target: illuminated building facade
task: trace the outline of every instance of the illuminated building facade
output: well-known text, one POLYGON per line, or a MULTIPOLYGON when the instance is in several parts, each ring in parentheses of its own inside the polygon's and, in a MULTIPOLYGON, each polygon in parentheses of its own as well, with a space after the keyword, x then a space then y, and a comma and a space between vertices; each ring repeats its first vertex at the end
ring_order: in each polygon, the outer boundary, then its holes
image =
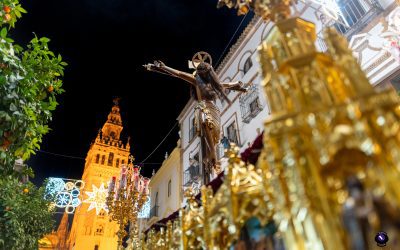
POLYGON ((83 197, 83 202, 81 206, 76 209, 69 238, 69 249, 80 250, 106 250, 117 249, 117 245, 118 237, 115 235, 118 230, 118 224, 114 221, 110 222, 107 212, 104 209, 105 196, 107 192, 108 183, 113 176, 119 176, 122 165, 127 164, 130 153, 130 149, 129 140, 125 145, 120 138, 121 132, 123 129, 119 105, 115 102, 106 122, 91 146, 87 155, 84 171, 82 179, 85 183, 85 187, 82 193, 83 197))

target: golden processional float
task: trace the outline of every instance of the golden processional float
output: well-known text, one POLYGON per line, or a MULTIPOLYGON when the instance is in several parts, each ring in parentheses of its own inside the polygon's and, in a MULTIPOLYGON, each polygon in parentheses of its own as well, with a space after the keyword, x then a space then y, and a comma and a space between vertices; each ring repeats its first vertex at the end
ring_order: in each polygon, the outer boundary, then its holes
POLYGON ((346 40, 333 29, 327 29, 324 36, 328 49, 326 53, 318 52, 315 46, 316 37, 314 24, 297 17, 290 17, 290 7, 294 2, 287 0, 220 0, 219 5, 237 9, 240 15, 252 10, 264 19, 273 21, 276 25, 259 49, 259 57, 264 79, 263 85, 272 113, 265 122, 263 150, 256 166, 245 164, 238 156, 238 148, 232 147, 227 153, 229 161, 224 182, 215 195, 208 187, 203 187, 201 202, 196 201, 190 190, 186 193, 188 204, 180 213, 180 218, 159 231, 150 230, 142 241, 142 249, 258 249, 255 245, 248 244, 247 237, 251 241, 264 233, 264 249, 319 250, 376 249, 374 239, 377 232, 385 231, 389 237, 388 247, 400 239, 400 103, 397 93, 393 90, 378 92, 374 90, 349 49, 346 40), (248 225, 255 219, 259 224, 248 225))

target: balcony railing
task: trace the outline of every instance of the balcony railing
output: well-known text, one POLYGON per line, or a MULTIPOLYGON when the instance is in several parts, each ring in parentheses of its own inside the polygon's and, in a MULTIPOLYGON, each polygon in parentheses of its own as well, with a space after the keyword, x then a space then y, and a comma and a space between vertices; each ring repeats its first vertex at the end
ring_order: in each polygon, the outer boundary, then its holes
POLYGON ((376 16, 384 10, 376 0, 345 0, 338 3, 341 13, 338 21, 333 24, 335 28, 349 39, 355 34, 359 32, 376 16))
POLYGON ((253 85, 246 94, 241 96, 240 99, 240 105, 243 123, 249 123, 253 118, 257 116, 257 115, 262 109, 262 105, 260 104, 259 97, 259 90, 257 85, 253 85))
POLYGON ((200 179, 201 175, 200 166, 199 164, 197 165, 193 165, 189 167, 189 168, 185 170, 184 175, 184 186, 186 187, 191 186, 192 183, 200 179))
POLYGON ((158 217, 158 207, 160 207, 156 205, 152 207, 150 211, 150 218, 154 217, 158 217))
POLYGON ((319 48, 321 52, 326 52, 327 50, 327 46, 322 34, 322 33, 321 31, 319 35, 318 33, 316 44, 317 42, 317 45, 319 48))

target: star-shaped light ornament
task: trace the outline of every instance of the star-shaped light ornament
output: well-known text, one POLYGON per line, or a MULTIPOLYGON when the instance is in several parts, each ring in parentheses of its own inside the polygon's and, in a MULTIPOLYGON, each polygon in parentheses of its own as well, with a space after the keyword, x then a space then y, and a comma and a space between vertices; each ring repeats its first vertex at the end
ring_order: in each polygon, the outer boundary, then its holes
POLYGON ((102 183, 98 189, 95 185, 92 185, 92 192, 85 191, 85 193, 90 197, 83 202, 86 203, 90 203, 88 210, 89 211, 93 209, 96 209, 96 214, 98 215, 101 211, 102 209, 106 211, 108 214, 108 209, 106 205, 106 199, 108 195, 108 191, 104 188, 104 183, 102 183))

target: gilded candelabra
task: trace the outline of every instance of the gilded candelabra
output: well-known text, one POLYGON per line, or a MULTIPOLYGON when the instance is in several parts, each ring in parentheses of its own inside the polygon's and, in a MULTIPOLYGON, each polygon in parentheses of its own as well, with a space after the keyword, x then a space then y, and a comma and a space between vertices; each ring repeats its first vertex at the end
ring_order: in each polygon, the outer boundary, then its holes
POLYGON ((127 167, 123 165, 118 184, 116 186, 116 177, 112 177, 108 190, 109 194, 107 198, 107 204, 111 218, 110 220, 116 220, 119 224, 119 230, 117 233, 119 247, 122 249, 123 240, 128 234, 125 229, 129 222, 131 226, 130 235, 133 245, 137 245, 138 243, 137 217, 147 199, 149 192, 148 187, 149 179, 140 175, 140 168, 133 165, 133 157, 130 157, 130 161, 127 167))

